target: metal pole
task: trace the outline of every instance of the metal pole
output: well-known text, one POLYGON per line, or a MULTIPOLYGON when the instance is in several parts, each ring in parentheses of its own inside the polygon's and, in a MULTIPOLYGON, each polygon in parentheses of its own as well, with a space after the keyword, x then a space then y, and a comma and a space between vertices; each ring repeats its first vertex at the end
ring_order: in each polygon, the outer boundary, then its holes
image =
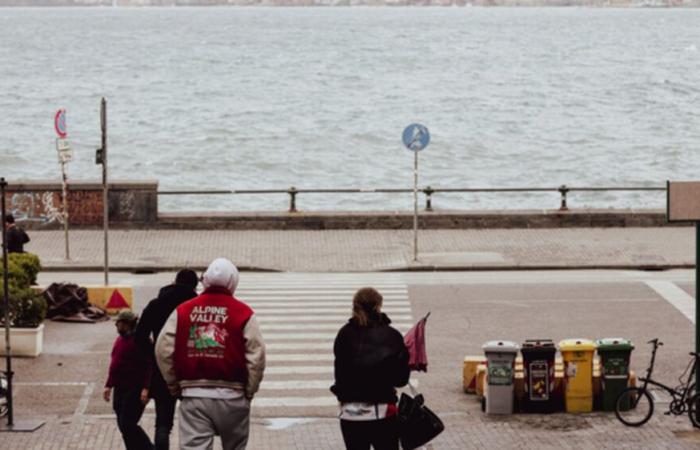
POLYGON ((61 163, 62 177, 62 185, 63 207, 64 230, 65 240, 65 259, 70 261, 69 236, 69 223, 68 200, 68 196, 67 177, 65 167, 65 163, 63 160, 61 163))
MULTIPOLYGON (((695 222, 695 353, 700 353, 700 271, 700 267, 697 266, 700 264, 700 222, 695 222)), ((695 366, 695 392, 698 392, 698 386, 700 386, 700 362, 699 360, 695 366)))
POLYGON ((102 167, 103 177, 103 216, 104 238, 104 282, 105 286, 109 286, 109 254, 108 235, 109 223, 108 186, 108 176, 107 135, 107 109, 106 100, 102 97, 101 106, 101 146, 103 154, 102 167))
POLYGON ((414 218, 413 222, 414 236, 414 261, 418 261, 418 151, 414 151, 414 218))
POLYGON ((5 193, 7 185, 5 178, 0 178, 0 189, 2 221, 2 249, 3 271, 3 287, 4 309, 5 335, 6 373, 8 388, 7 398, 8 412, 8 419, 7 423, 8 427, 14 426, 13 411, 13 396, 12 381, 13 377, 11 352, 10 333, 9 302, 9 285, 7 236, 6 221, 6 202, 5 193))

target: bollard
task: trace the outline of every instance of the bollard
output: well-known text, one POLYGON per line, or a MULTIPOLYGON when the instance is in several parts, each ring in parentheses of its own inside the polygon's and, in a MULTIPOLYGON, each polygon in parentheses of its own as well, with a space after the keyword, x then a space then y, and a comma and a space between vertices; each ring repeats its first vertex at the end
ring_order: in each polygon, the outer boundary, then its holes
POLYGON ((432 204, 432 195, 435 191, 434 190, 431 186, 427 186, 423 191, 426 196, 426 204, 425 211, 433 211, 432 204))
POLYGON ((289 212, 297 212, 296 203, 296 196, 298 192, 296 188, 293 185, 288 191, 289 196, 290 194, 290 203, 289 212))
POLYGON ((558 190, 560 192, 561 196, 561 204, 559 210, 562 211, 566 211, 568 210, 567 201, 567 193, 568 193, 570 189, 565 185, 561 185, 558 190))

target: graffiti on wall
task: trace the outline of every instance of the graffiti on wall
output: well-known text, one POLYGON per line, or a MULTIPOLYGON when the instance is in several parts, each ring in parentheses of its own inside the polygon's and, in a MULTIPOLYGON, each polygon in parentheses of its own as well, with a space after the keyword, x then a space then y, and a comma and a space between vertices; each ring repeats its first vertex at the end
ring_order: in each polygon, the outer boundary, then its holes
POLYGON ((70 191, 68 196, 69 202, 69 219, 70 223, 82 225, 97 225, 102 223, 103 212, 102 191, 70 191))
MULTIPOLYGON (((38 225, 62 225, 64 222, 62 194, 56 191, 40 191, 28 192, 10 192, 7 198, 9 210, 18 222, 30 223, 38 225)), ((77 225, 96 225, 102 223, 102 193, 98 191, 69 191, 68 201, 69 217, 69 223, 77 225)))
POLYGON ((46 192, 19 192, 11 194, 9 205, 9 210, 18 222, 36 222, 45 224, 54 223, 63 223, 63 217, 61 205, 61 199, 58 193, 48 191, 46 192))

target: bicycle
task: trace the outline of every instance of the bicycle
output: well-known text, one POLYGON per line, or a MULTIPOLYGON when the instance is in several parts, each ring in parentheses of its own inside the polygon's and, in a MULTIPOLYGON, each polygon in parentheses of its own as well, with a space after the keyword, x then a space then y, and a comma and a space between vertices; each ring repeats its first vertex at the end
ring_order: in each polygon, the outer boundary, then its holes
POLYGON ((664 414, 677 416, 688 412, 693 425, 698 427, 697 414, 700 404, 700 394, 695 396, 695 385, 694 380, 697 363, 700 358, 697 353, 690 353, 692 358, 687 368, 679 378, 681 384, 674 388, 651 379, 653 372, 657 349, 664 344, 657 338, 647 342, 653 346, 650 364, 646 372, 646 376, 638 378, 643 384, 639 387, 629 387, 622 391, 617 398, 615 408, 615 414, 622 423, 628 426, 638 427, 646 423, 654 413, 654 398, 648 386, 659 387, 671 396, 672 400, 669 405, 669 410, 664 414), (689 372, 687 380, 683 382, 683 376, 689 372))
POLYGON ((0 418, 6 415, 8 411, 8 407, 7 400, 8 390, 7 392, 8 387, 7 380, 4 373, 0 372, 0 418))

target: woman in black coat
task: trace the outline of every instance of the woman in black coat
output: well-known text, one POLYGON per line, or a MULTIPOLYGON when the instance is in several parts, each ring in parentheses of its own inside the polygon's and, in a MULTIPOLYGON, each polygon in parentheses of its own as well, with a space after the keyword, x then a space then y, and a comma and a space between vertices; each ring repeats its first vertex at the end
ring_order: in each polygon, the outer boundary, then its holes
POLYGON ((377 450, 398 450, 399 444, 396 388, 407 385, 409 377, 409 355, 402 336, 397 330, 390 326, 391 321, 385 314, 381 313, 382 297, 375 288, 362 288, 355 295, 353 301, 353 317, 340 330, 334 343, 335 365, 335 384, 330 388, 341 404, 340 420, 341 428, 346 447, 350 450, 369 450, 370 446, 377 450))

